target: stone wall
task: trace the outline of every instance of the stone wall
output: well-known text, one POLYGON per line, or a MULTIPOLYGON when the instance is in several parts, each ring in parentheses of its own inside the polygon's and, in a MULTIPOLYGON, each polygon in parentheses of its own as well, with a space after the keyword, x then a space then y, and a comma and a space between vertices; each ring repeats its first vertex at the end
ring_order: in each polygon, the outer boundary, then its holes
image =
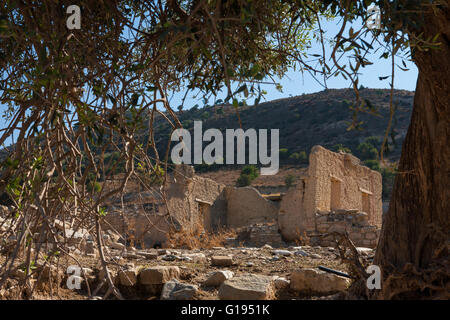
POLYGON ((167 240, 167 234, 171 228, 178 228, 177 223, 168 218, 167 213, 160 213, 156 214, 147 213, 142 210, 132 210, 128 207, 124 216, 120 211, 113 211, 108 213, 103 227, 105 230, 112 229, 122 235, 123 239, 129 244, 135 246, 148 248, 156 246, 160 247, 164 247, 167 240))
POLYGON ((169 184, 167 190, 167 204, 170 213, 185 229, 190 228, 194 228, 200 225, 203 225, 204 217, 200 215, 199 201, 211 204, 211 223, 214 228, 225 222, 226 208, 226 204, 224 194, 225 185, 216 182, 210 179, 196 176, 193 168, 185 165, 181 165, 176 167, 172 180, 169 184))
MULTIPOLYGON (((200 177, 196 176, 194 179, 194 185, 193 196, 197 203, 197 213, 201 214, 201 211, 199 207, 199 202, 210 203, 208 225, 204 228, 211 231, 217 230, 217 229, 226 225, 227 203, 225 196, 225 185, 216 182, 210 179, 200 177)), ((198 219, 205 221, 201 215, 198 219)))
POLYGON ((321 211, 328 211, 342 209, 353 209, 366 212, 368 215, 368 221, 370 225, 381 227, 382 212, 382 179, 380 173, 364 166, 360 165, 360 160, 350 154, 332 152, 320 146, 316 146, 312 148, 310 155, 310 165, 308 171, 310 184, 313 190, 314 212, 321 211))
MULTIPOLYGON (((286 191, 281 200, 275 203, 264 198, 258 190, 252 187, 235 188, 226 186, 209 179, 196 176, 193 168, 186 165, 177 166, 166 188, 167 210, 165 205, 150 219, 135 212, 131 214, 127 222, 115 221, 117 225, 124 224, 123 230, 133 225, 136 238, 145 233, 146 242, 153 243, 163 241, 169 226, 168 222, 159 222, 159 215, 168 213, 174 223, 186 230, 200 227, 208 231, 214 231, 220 227, 237 228, 260 224, 275 222, 275 229, 280 230, 282 236, 285 241, 293 241, 305 235, 318 235, 333 231, 348 232, 357 245, 372 247, 376 245, 382 218, 382 208, 381 195, 382 189, 381 174, 361 165, 359 159, 349 154, 332 152, 320 146, 314 146, 310 152, 309 167, 297 184, 286 191), (143 227, 152 223, 153 219, 158 220, 156 228, 143 227)), ((321 237, 321 244, 328 244, 321 237)), ((255 232, 255 234, 264 234, 264 232, 255 232)))
MULTIPOLYGON (((348 232, 350 238, 356 246, 367 247, 372 248, 376 247, 378 239, 381 230, 375 226, 369 224, 368 217, 366 213, 355 210, 337 210, 330 212, 320 212, 316 213, 316 235, 325 234, 333 232, 343 233, 348 232)), ((318 244, 325 246, 333 246, 333 241, 332 237, 325 238, 323 237, 317 237, 318 244)))
POLYGON ((287 192, 290 188, 289 188, 285 185, 270 185, 268 186, 254 186, 254 188, 258 190, 261 194, 266 194, 283 193, 287 192))
POLYGON ((318 234, 328 232, 329 228, 344 229, 352 233, 352 239, 357 239, 358 243, 374 246, 381 226, 382 214, 382 203, 381 199, 382 187, 381 174, 361 165, 359 159, 349 154, 335 153, 320 146, 316 146, 311 149, 307 175, 292 189, 288 190, 281 201, 278 219, 280 229, 284 239, 290 241, 297 239, 305 234, 318 234))
MULTIPOLYGON (((172 229, 176 230, 181 227, 188 231, 198 227, 204 227, 208 232, 226 224, 226 202, 224 194, 225 186, 212 180, 196 176, 192 166, 176 166, 173 176, 169 178, 166 190, 167 206, 160 197, 153 199, 153 203, 131 204, 126 204, 124 214, 121 214, 121 208, 110 206, 104 228, 111 227, 119 232, 132 244, 139 246, 151 247, 155 245, 164 247, 168 237, 168 232, 172 229), (200 210, 202 204, 211 207, 206 210, 200 210), (207 220, 208 226, 204 225, 207 220), (149 206, 151 210, 145 209, 149 206), (207 217, 202 215, 208 213, 207 217)), ((138 195, 127 198, 131 201, 139 199, 138 195)))
POLYGON ((278 225, 275 220, 274 222, 264 223, 259 223, 237 229, 238 233, 238 237, 237 242, 242 242, 247 245, 260 247, 266 244, 269 244, 274 247, 283 247, 286 245, 282 239, 281 235, 279 231, 278 225))
POLYGON ((298 182, 296 186, 289 189, 282 198, 278 215, 278 223, 284 239, 291 241, 297 239, 306 229, 304 225, 305 209, 305 205, 306 179, 305 179, 298 182))
POLYGON ((256 223, 263 223, 277 220, 278 212, 277 206, 270 201, 263 198, 263 197, 255 188, 249 187, 236 188, 234 187, 227 187, 225 191, 227 206, 227 227, 234 228, 246 226, 256 223))

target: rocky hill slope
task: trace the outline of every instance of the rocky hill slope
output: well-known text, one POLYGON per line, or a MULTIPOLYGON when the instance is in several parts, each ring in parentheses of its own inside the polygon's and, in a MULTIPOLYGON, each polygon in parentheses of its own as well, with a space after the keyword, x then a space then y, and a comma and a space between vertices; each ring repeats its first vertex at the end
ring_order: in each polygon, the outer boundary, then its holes
MULTIPOLYGON (((358 146, 368 138, 376 137, 380 143, 388 125, 389 115, 389 90, 377 89, 361 89, 362 99, 366 99, 372 108, 372 113, 359 113, 358 117, 359 129, 350 129, 353 113, 351 105, 354 100, 354 92, 350 89, 330 89, 320 92, 266 102, 255 106, 242 106, 238 108, 244 131, 249 128, 260 129, 280 129, 280 149, 285 149, 280 155, 282 164, 295 164, 296 157, 291 157, 292 153, 309 152, 312 146, 319 144, 329 149, 335 150, 337 145, 348 148, 358 156, 358 146)), ((203 131, 210 128, 216 128, 222 131, 229 128, 239 128, 238 118, 234 106, 216 105, 201 108, 195 107, 177 114, 183 126, 193 132, 194 121, 202 121, 203 131)), ((393 120, 393 127, 389 135, 389 143, 390 151, 387 155, 391 161, 398 161, 401 151, 401 146, 409 124, 414 96, 414 92, 403 90, 395 90, 394 97, 395 112, 393 120)), ((167 121, 158 121, 154 131, 157 144, 160 150, 165 150, 171 129, 167 121)), ((142 138, 147 138, 144 132, 142 138)), ((380 144, 375 146, 379 149, 380 144)))

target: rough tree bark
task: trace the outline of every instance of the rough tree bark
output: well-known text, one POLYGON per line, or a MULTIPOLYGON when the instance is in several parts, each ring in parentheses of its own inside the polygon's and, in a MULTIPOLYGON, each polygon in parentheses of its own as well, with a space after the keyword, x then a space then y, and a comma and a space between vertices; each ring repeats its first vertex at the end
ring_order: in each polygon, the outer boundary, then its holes
POLYGON ((413 50, 413 58, 419 71, 411 122, 404 142, 399 165, 399 173, 396 178, 389 208, 384 220, 374 263, 382 267, 384 287, 378 294, 378 298, 398 298, 434 296, 442 296, 442 292, 438 294, 440 287, 447 290, 446 297, 449 291, 449 275, 450 269, 448 252, 449 248, 450 184, 449 174, 450 148, 450 12, 447 6, 425 14, 425 22, 421 27, 424 40, 439 33, 440 49, 425 51, 413 50), (417 278, 411 283, 407 278, 410 273, 417 278), (390 281, 392 277, 397 272, 396 281, 390 281), (402 273, 406 278, 401 279, 402 273))

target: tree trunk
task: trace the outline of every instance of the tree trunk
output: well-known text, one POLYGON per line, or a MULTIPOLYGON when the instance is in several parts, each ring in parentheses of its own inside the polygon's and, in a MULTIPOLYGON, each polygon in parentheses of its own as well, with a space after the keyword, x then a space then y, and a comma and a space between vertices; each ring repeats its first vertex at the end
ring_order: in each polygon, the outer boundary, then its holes
POLYGON ((448 252, 449 248, 450 184, 449 178, 450 170, 450 46, 450 12, 448 8, 442 8, 425 15, 425 22, 421 29, 424 39, 432 38, 439 33, 440 49, 413 52, 413 58, 419 70, 411 122, 404 142, 399 165, 399 172, 395 181, 389 209, 384 219, 380 238, 374 262, 381 267, 383 274, 382 290, 378 294, 378 298, 400 298, 433 296, 446 297, 449 291, 449 275, 450 269, 448 252))

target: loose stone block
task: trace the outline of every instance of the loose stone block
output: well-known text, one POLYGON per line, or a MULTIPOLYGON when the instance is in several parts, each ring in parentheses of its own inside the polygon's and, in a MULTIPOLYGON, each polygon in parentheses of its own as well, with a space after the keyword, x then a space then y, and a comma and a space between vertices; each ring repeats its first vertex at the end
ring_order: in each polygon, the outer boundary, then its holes
POLYGON ((231 266, 233 262, 233 257, 231 256, 212 256, 211 260, 211 264, 214 266, 223 266, 221 267, 231 266))
POLYGON ((265 300, 273 298, 274 292, 274 286, 272 277, 265 276, 261 275, 247 274, 227 280, 220 286, 219 291, 219 299, 224 300, 265 300))

